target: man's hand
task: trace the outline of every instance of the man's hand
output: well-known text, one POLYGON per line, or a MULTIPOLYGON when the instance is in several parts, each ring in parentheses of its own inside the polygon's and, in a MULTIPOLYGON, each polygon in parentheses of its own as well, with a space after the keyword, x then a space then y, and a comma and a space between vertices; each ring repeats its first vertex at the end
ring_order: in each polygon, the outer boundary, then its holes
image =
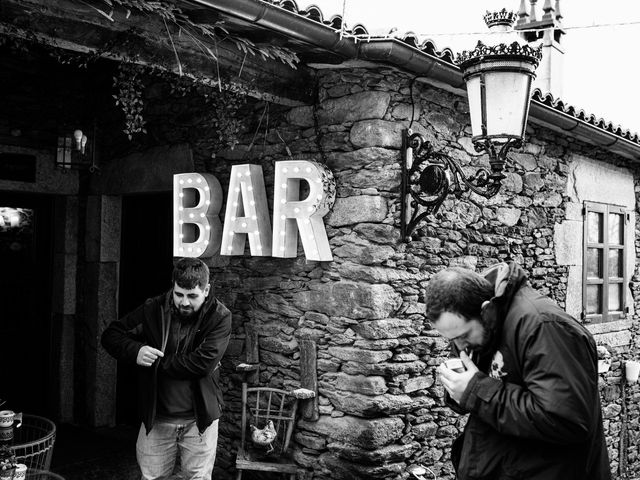
POLYGON ((466 353, 467 352, 461 351, 460 354, 460 358, 465 366, 466 372, 458 373, 446 367, 444 363, 437 368, 441 383, 454 401, 459 404, 461 398, 469 382, 478 370, 476 366, 466 353))
POLYGON ((141 347, 138 353, 136 361, 137 365, 148 367, 152 366, 156 359, 164 356, 163 352, 147 345, 141 347))

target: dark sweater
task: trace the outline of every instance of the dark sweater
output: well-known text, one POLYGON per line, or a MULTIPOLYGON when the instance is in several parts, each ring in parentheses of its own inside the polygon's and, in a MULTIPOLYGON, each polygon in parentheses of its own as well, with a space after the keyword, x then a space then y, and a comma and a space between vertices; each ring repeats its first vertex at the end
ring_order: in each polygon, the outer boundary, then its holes
MULTIPOLYGON (((179 379, 174 378, 165 374, 161 368, 158 372, 158 399, 157 416, 166 419, 189 419, 194 418, 192 381, 179 379)), ((172 313, 174 319, 171 323, 171 330, 168 339, 165 351, 175 354, 181 349, 185 348, 187 338, 196 319, 181 319, 172 313)))

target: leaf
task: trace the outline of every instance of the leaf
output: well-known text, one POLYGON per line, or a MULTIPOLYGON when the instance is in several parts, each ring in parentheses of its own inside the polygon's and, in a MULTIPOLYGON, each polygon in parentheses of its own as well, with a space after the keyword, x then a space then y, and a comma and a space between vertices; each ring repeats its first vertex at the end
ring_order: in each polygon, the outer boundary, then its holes
POLYGON ((86 5, 96 11, 103 16, 112 22, 114 22, 113 15, 113 8, 109 14, 108 14, 104 11, 82 0, 79 0, 80 2, 86 5))
POLYGON ((212 58, 212 59, 217 61, 217 57, 210 48, 205 45, 204 47, 210 55, 212 58))

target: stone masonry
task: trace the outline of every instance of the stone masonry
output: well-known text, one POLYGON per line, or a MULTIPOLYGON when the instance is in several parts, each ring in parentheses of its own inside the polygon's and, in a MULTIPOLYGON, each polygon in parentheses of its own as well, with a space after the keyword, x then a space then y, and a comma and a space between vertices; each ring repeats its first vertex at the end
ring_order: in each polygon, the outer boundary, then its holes
MULTIPOLYGON (((282 387, 300 386, 300 341, 311 340, 317 347, 318 420, 300 419, 295 434, 295 458, 305 472, 303 479, 410 478, 405 468, 416 463, 430 468, 441 480, 451 480, 450 445, 466 421, 443 406, 443 390, 435 378, 435 368, 448 354, 448 345, 425 319, 424 289, 431 275, 446 266, 457 265, 479 270, 497 262, 514 259, 528 270, 533 286, 565 306, 568 277, 567 267, 557 263, 554 230, 565 218, 566 188, 572 160, 576 154, 631 170, 639 195, 638 168, 618 158, 530 123, 525 146, 509 155, 512 160, 501 193, 489 200, 473 195, 446 200, 439 213, 421 224, 408 244, 400 240, 400 160, 401 132, 415 118, 412 129, 423 134, 436 150, 454 158, 469 172, 489 162, 471 146, 467 98, 418 81, 410 98, 411 78, 390 69, 321 70, 318 74, 319 105, 273 109, 268 131, 262 129, 254 143, 261 148, 249 148, 254 132, 248 132, 237 148, 212 155, 205 141, 193 145, 194 159, 203 171, 213 172, 224 186, 232 164, 259 163, 263 167, 268 198, 272 198, 274 161, 289 159, 311 159, 328 164, 337 181, 337 201, 325 220, 334 258, 334 262, 306 262, 302 250, 296 259, 260 257, 215 257, 210 260, 216 281, 216 292, 233 311, 233 337, 222 368, 227 408, 221 423, 221 438, 216 468, 221 478, 232 478, 235 451, 239 441, 239 379, 233 367, 245 358, 247 324, 258 331, 261 384, 282 387)), ((606 430, 613 478, 631 478, 640 474, 638 409, 639 389, 623 382, 623 361, 638 354, 636 315, 624 322, 599 330, 605 339, 623 329, 630 344, 609 345, 613 352, 612 369, 600 378, 606 430)), ((639 294, 634 270, 631 280, 633 299, 639 294)))

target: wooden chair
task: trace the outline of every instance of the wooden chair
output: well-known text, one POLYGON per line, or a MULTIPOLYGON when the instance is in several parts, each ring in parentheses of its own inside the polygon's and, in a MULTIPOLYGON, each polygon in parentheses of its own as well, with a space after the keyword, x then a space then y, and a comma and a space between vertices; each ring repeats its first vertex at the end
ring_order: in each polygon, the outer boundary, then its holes
POLYGON ((267 387, 248 386, 247 375, 258 370, 258 365, 240 364, 235 370, 243 373, 242 393, 241 442, 236 458, 237 480, 242 480, 243 470, 249 470, 287 474, 290 480, 295 480, 298 467, 291 456, 290 447, 290 442, 295 423, 298 401, 315 397, 315 392, 302 388, 291 391, 267 387))

